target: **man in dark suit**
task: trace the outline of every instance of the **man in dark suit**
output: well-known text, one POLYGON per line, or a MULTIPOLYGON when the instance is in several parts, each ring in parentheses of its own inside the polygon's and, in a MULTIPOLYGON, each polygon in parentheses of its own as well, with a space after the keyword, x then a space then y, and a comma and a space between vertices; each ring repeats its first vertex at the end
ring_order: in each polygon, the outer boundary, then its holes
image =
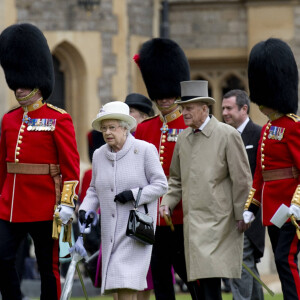
MULTIPOLYGON (((246 149, 253 178, 256 165, 256 157, 259 139, 260 139, 261 127, 253 122, 249 117, 250 101, 248 96, 245 91, 239 90, 232 90, 223 95, 222 106, 222 114, 225 122, 237 129, 240 133, 246 149)), ((244 243, 243 261, 258 277, 259 275, 256 264, 263 255, 265 238, 265 228, 262 226, 261 217, 257 216, 249 229, 245 230, 244 243)), ((233 297, 234 300, 243 300, 264 299, 261 285, 243 268, 241 279, 234 279, 230 280, 233 297)), ((261 215, 260 210, 258 215, 261 215)))

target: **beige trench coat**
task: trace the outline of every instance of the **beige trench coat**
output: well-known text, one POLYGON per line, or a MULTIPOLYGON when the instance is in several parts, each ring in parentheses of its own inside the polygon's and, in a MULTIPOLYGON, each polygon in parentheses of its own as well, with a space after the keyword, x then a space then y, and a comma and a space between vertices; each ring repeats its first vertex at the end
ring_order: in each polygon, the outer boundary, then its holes
POLYGON ((247 156, 241 137, 237 130, 230 126, 220 122, 212 116, 210 120, 202 131, 194 134, 191 128, 187 128, 179 136, 174 151, 170 169, 169 188, 168 192, 163 198, 161 205, 168 205, 172 211, 182 197, 183 202, 184 226, 184 241, 188 281, 204 278, 219 277, 240 278, 242 266, 243 234, 239 233, 236 226, 236 220, 242 220, 243 209, 252 183, 252 179, 247 156))

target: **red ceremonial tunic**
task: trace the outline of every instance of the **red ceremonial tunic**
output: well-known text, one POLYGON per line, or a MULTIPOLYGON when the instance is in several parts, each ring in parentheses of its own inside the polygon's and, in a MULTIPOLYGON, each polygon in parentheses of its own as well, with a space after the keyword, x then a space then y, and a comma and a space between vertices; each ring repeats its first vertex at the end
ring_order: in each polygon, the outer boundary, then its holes
MULTIPOLYGON (((3 116, 1 131, 0 150, 0 219, 7 220, 11 222, 28 222, 53 220, 54 206, 56 201, 54 180, 50 175, 17 174, 7 173, 7 162, 17 163, 40 164, 59 164, 61 173, 62 181, 79 181, 79 157, 72 120, 69 114, 64 111, 49 104, 45 104, 39 108, 28 112, 29 121, 23 119, 25 114, 23 108, 20 107, 9 112, 3 116)), ((76 194, 78 191, 78 184, 76 188, 76 194)))
POLYGON ((88 169, 84 174, 82 179, 81 182, 81 189, 80 194, 79 201, 81 204, 86 195, 87 190, 89 187, 91 182, 92 176, 92 169, 88 169))
MULTIPOLYGON (((287 114, 273 121, 270 121, 263 127, 258 147, 256 171, 255 172, 253 183, 253 187, 255 190, 254 199, 261 202, 263 223, 265 226, 274 225, 269 221, 282 203, 289 207, 295 191, 300 181, 300 178, 291 178, 267 181, 263 181, 262 171, 275 170, 284 168, 295 167, 300 171, 300 118, 293 114, 287 114)), ((251 212, 251 205, 249 209, 251 212)))
MULTIPOLYGON (((165 116, 158 115, 152 118, 147 119, 138 125, 135 134, 135 138, 138 139, 144 140, 155 145, 158 151, 163 169, 166 176, 169 177, 169 170, 175 145, 177 140, 177 135, 183 130, 187 127, 184 122, 182 115, 177 107, 175 111, 165 116)), ((173 212, 172 216, 172 220, 173 224, 182 224, 183 222, 182 201, 176 207, 173 212)), ((158 212, 157 226, 167 226, 164 220, 158 212)), ((158 206, 158 210, 161 201, 161 197, 158 206)))

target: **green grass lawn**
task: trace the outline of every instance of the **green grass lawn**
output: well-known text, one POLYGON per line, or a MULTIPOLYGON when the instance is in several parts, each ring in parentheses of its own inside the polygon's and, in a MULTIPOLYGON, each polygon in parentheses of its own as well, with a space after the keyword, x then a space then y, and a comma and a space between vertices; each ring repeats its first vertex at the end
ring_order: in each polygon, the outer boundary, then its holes
MULTIPOLYGON (((264 296, 264 300, 282 300, 283 298, 282 294, 277 294, 273 297, 268 294, 265 294, 264 296)), ((176 294, 176 300, 190 300, 191 298, 189 294, 176 294)), ((99 297, 92 297, 88 299, 90 300, 103 300, 114 299, 111 297, 106 296, 103 296, 99 297)), ((222 300, 232 300, 232 294, 223 294, 222 298, 224 299, 222 300)), ((71 298, 71 300, 85 300, 85 298, 71 298)), ((155 300, 155 296, 153 294, 151 297, 151 300, 155 300)))

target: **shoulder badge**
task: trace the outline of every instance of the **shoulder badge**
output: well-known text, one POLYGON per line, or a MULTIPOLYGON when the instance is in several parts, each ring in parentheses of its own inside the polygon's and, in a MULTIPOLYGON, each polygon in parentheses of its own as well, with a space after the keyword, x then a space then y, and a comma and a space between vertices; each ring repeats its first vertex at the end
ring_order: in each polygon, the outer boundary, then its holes
POLYGON ((156 116, 149 117, 143 120, 141 123, 143 123, 155 118, 160 115, 158 114, 154 115, 156 116))
POLYGON ((300 122, 300 117, 294 114, 290 113, 286 115, 288 117, 292 119, 296 122, 300 122))
POLYGON ((52 109, 57 111, 63 114, 68 113, 66 111, 51 104, 47 103, 47 106, 52 109))

